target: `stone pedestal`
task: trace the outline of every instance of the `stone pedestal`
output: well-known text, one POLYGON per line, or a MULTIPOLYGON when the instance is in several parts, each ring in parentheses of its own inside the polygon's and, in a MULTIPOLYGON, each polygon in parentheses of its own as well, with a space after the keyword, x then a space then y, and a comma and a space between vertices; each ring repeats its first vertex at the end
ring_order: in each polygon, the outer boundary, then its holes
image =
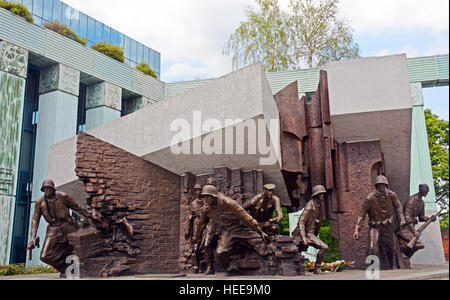
POLYGON ((86 99, 86 129, 89 130, 93 129, 121 117, 122 103, 122 89, 107 82, 101 82, 88 86, 86 99))
POLYGON ((25 87, 25 79, 27 75, 28 57, 28 51, 4 41, 0 41, 0 225, 0 265, 8 264, 10 254, 12 231, 14 216, 15 198, 18 175, 20 148, 21 143, 22 123, 24 99, 25 87))
MULTIPOLYGON (((50 146, 72 137, 76 135, 77 129, 78 98, 79 94, 80 72, 74 69, 60 64, 56 64, 42 70, 41 71, 39 91, 39 116, 37 128, 34 172, 33 181, 32 200, 36 201, 43 195, 40 190, 42 183, 48 176, 48 169, 50 146)), ((37 234, 42 238, 46 236, 46 224, 42 220, 37 234)), ((32 264, 40 264, 39 251, 33 251, 33 257, 32 264)), ((31 217, 34 212, 33 205, 31 208, 31 217)))

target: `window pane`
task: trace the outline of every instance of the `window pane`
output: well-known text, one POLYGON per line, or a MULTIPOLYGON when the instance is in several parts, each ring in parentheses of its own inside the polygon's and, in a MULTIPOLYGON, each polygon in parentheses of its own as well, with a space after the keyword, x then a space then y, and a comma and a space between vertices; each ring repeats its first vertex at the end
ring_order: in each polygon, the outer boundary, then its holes
POLYGON ((136 46, 137 42, 136 41, 131 39, 131 43, 130 58, 131 61, 136 62, 136 60, 137 44, 136 46))
POLYGON ((62 3, 62 14, 61 23, 65 25, 70 27, 70 19, 67 17, 70 17, 70 8, 64 3, 62 3))
POLYGON ((124 35, 122 33, 118 32, 117 35, 117 43, 123 50, 125 46, 125 44, 124 46, 125 42, 124 35))
POLYGON ((137 43, 137 53, 135 62, 138 64, 141 64, 139 63, 143 62, 143 45, 139 43, 137 43))
POLYGON ((150 65, 149 60, 148 62, 149 54, 150 49, 149 48, 144 46, 143 53, 143 57, 141 62, 145 62, 150 65))
POLYGON ((110 41, 110 27, 109 27, 105 25, 103 25, 103 36, 102 40, 105 41, 110 41))
POLYGON ((113 29, 111 29, 110 34, 110 39, 109 39, 111 43, 112 44, 118 46, 120 45, 117 42, 117 31, 113 29))
POLYGON ((33 0, 23 0, 22 4, 32 13, 33 9, 33 0))
POLYGON ((87 38, 87 16, 85 14, 81 13, 80 12, 79 27, 79 33, 80 37, 85 38, 87 38))
POLYGON ((92 43, 96 42, 95 41, 95 20, 88 16, 87 19, 88 17, 88 40, 92 43))
MULTIPOLYGON (((37 16, 38 17, 42 18, 43 12, 43 0, 34 0, 33 9, 33 14, 37 16)), ((43 22, 41 21, 40 21, 41 23, 43 22)))
POLYGON ((162 67, 160 66, 161 58, 161 54, 157 52, 154 53, 156 53, 155 58, 156 56, 156 67, 155 65, 156 70, 155 70, 159 75, 161 71, 160 69, 162 67))
POLYGON ((124 36, 124 51, 126 59, 130 60, 131 46, 131 42, 129 37, 128 36, 124 36))
POLYGON ((76 10, 72 10, 72 12, 70 20, 70 28, 77 34, 79 34, 79 12, 76 10))
POLYGON ((103 24, 97 21, 95 21, 95 43, 101 42, 102 41, 103 29, 103 24))
POLYGON ((45 21, 50 22, 52 21, 53 9, 53 0, 44 0, 44 6, 43 17, 45 21))
POLYGON ((53 7, 53 21, 61 22, 62 12, 62 3, 60 1, 56 0, 54 0, 53 7))

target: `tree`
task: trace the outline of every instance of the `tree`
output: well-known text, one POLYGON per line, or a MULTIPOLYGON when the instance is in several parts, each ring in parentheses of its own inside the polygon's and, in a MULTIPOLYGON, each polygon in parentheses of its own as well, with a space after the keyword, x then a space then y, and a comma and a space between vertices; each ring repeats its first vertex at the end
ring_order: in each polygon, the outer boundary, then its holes
POLYGON ((322 65, 329 61, 337 61, 345 59, 359 58, 359 46, 353 40, 353 31, 348 20, 338 17, 338 4, 339 0, 290 0, 290 7, 293 12, 290 22, 291 23, 293 44, 295 47, 295 56, 298 61, 306 60, 309 68, 322 65))
POLYGON ((338 18, 338 0, 291 0, 288 11, 282 11, 277 0, 256 0, 257 8, 247 7, 247 18, 230 37, 224 48, 224 54, 233 55, 233 69, 237 69, 246 65, 260 61, 266 71, 279 71, 298 68, 306 64, 311 68, 319 66, 329 61, 346 59, 359 57, 359 46, 353 42, 352 30, 347 20, 338 18))
POLYGON ((289 31, 287 26, 288 20, 287 14, 281 10, 277 0, 255 0, 259 8, 255 10, 252 6, 247 8, 247 20, 241 23, 234 33, 230 37, 228 42, 224 48, 224 54, 228 55, 233 54, 233 69, 237 69, 260 61, 263 65, 265 70, 273 72, 287 69, 295 65, 289 44, 289 31))
POLYGON ((431 110, 427 109, 425 112, 426 123, 427 127, 429 145, 431 160, 437 200, 448 209, 449 193, 449 121, 441 120, 438 116, 433 114, 431 110))

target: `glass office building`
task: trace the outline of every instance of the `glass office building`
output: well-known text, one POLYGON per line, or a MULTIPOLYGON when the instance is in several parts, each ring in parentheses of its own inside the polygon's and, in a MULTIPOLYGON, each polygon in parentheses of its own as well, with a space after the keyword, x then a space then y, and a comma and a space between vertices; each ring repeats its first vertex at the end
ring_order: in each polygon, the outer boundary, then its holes
POLYGON ((112 28, 83 13, 59 0, 17 0, 13 2, 24 4, 32 14, 35 23, 42 26, 46 23, 56 21, 71 28, 76 33, 81 37, 87 39, 87 46, 90 47, 94 44, 103 41, 107 41, 114 45, 119 46, 124 50, 125 59, 125 63, 133 67, 145 61, 157 74, 160 78, 160 61, 161 57, 160 53, 115 30, 112 28))

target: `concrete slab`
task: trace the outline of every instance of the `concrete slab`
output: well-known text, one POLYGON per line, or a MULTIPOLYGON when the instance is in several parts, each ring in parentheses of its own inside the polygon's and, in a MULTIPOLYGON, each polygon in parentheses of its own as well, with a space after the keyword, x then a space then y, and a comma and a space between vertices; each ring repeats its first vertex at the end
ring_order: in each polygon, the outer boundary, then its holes
MULTIPOLYGON (((87 132, 89 134, 180 175, 190 172, 196 175, 212 173, 215 167, 226 167, 233 169, 252 170, 264 170, 265 182, 277 184, 276 194, 281 198, 283 204, 289 206, 290 202, 281 171, 279 113, 261 64, 255 64, 173 97, 87 132), (190 145, 190 154, 175 155, 171 148, 182 141, 190 145), (203 142, 209 145, 218 146, 218 150, 212 154, 203 151, 194 152, 195 146, 203 142), (180 124, 189 125, 188 131, 180 135, 180 141, 174 138, 181 132, 180 124), (237 141, 241 141, 245 146, 243 152, 238 152, 237 141), (205 142, 212 135, 217 138, 211 143, 205 142), (266 145, 266 149, 260 148, 259 144, 266 145), (255 135, 256 139, 250 137, 249 132, 255 135), (264 161, 269 157, 273 158, 270 162, 264 161), (225 135, 231 131, 231 138, 225 135), (255 128, 250 125, 255 122, 255 128), (224 152, 229 148, 231 152, 224 152), (259 137, 259 133, 265 134, 259 137)), ((77 181, 74 170, 76 141, 74 137, 51 148, 49 168, 49 177, 54 179, 57 186, 67 186, 77 181)))
MULTIPOLYGON (((213 281, 221 280, 242 281, 260 280, 281 281, 295 281, 299 280, 303 281, 318 280, 367 280, 365 271, 349 270, 339 273, 330 273, 323 275, 316 275, 309 273, 304 276, 291 277, 273 276, 240 276, 230 277, 223 274, 217 274, 213 276, 175 274, 173 275, 162 275, 158 274, 100 279, 96 280, 125 280, 142 280, 151 281, 165 280, 188 281, 194 280, 213 281)), ((409 270, 402 270, 380 271, 380 280, 449 280, 449 267, 448 263, 445 265, 436 266, 424 265, 415 265, 409 270)), ((0 281, 3 280, 66 280, 59 278, 59 274, 45 274, 43 275, 13 276, 9 277, 0 277, 0 281)))

